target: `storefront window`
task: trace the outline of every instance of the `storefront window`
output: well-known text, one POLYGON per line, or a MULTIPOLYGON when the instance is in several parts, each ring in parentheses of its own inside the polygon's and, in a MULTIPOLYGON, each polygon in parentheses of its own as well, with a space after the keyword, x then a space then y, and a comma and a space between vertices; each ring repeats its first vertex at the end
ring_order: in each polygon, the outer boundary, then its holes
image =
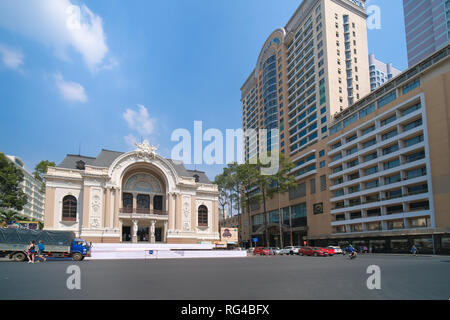
POLYGON ((273 211, 269 212, 269 223, 279 223, 279 214, 278 210, 273 211))
POLYGON ((283 215, 283 224, 290 225, 289 208, 290 207, 287 207, 282 209, 283 215))
POLYGON ((372 249, 372 252, 377 253, 381 252, 385 252, 386 250, 386 240, 370 240, 369 244, 372 249))
POLYGON ((442 237, 441 240, 441 248, 446 250, 450 250, 450 237, 442 237))
POLYGON ((304 203, 296 206, 292 206, 291 208, 292 220, 292 225, 293 227, 306 226, 306 203, 304 203))
POLYGON ((428 252, 428 253, 433 251, 433 239, 431 238, 417 238, 419 239, 414 239, 414 244, 418 249, 419 253, 423 253, 428 252))
POLYGON ((409 244, 408 239, 395 239, 391 240, 391 248, 392 252, 399 252, 397 253, 404 252, 409 252, 410 248, 409 249, 409 244))
POLYGON ((252 231, 255 232, 260 226, 264 224, 264 214, 257 214, 259 215, 254 215, 252 218, 252 231))

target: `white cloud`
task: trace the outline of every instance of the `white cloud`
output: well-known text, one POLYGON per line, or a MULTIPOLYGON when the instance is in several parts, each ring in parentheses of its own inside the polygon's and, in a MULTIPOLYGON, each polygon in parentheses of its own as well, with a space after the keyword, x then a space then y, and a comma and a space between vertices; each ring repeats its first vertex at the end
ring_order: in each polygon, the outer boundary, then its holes
POLYGON ((1 60, 5 66, 11 69, 18 70, 19 68, 23 63, 24 57, 21 51, 7 47, 7 46, 0 44, 0 52, 1 60))
POLYGON ((58 88, 61 94, 64 98, 65 99, 70 101, 81 102, 83 103, 87 101, 87 96, 86 96, 84 87, 80 85, 81 84, 75 82, 65 81, 61 74, 55 74, 54 76, 56 85, 58 88))
POLYGON ((0 26, 32 38, 45 44, 53 48, 59 57, 67 59, 67 48, 72 47, 80 54, 91 71, 95 72, 113 66, 110 60, 104 68, 104 61, 109 51, 106 41, 106 36, 103 29, 103 23, 101 17, 95 14, 85 5, 73 5, 70 0, 15 0, 13 1, 0 1, 0 26))
POLYGON ((124 137, 124 138, 127 144, 131 147, 135 147, 135 144, 138 143, 138 138, 132 134, 130 134, 124 137))
POLYGON ((138 112, 131 109, 127 109, 123 115, 123 117, 127 123, 130 129, 137 132, 144 137, 147 137, 153 133, 155 126, 156 120, 150 117, 148 111, 146 107, 142 105, 138 105, 138 112))
POLYGON ((155 132, 156 119, 151 117, 150 116, 146 107, 142 105, 138 105, 138 110, 134 110, 127 108, 125 112, 123 113, 123 117, 127 124, 129 128, 140 136, 140 140, 132 133, 124 137, 126 143, 132 147, 134 147, 136 142, 140 142, 144 139, 149 140, 150 136, 155 132))

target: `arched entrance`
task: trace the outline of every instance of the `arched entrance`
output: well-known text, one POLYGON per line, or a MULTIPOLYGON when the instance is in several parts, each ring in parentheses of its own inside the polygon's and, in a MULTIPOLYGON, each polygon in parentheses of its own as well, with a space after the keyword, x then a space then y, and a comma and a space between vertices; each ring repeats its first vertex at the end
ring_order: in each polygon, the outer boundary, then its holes
POLYGON ((163 173, 156 167, 148 163, 135 163, 127 168, 122 175, 121 184, 121 197, 120 220, 122 236, 121 238, 123 242, 166 242, 167 227, 168 223, 167 198, 168 193, 166 179, 163 173))

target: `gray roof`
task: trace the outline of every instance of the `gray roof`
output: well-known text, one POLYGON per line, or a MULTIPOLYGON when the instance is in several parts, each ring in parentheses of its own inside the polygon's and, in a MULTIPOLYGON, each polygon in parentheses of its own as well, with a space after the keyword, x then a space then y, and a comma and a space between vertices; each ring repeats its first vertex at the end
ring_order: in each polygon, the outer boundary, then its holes
POLYGON ((71 169, 77 169, 77 162, 81 160, 85 162, 85 164, 89 165, 93 165, 94 162, 96 158, 78 155, 74 155, 68 154, 66 157, 57 167, 71 169))
POLYGON ((188 172, 188 176, 194 177, 197 175, 199 179, 199 183, 211 184, 211 182, 209 178, 207 177, 206 173, 202 171, 192 170, 185 170, 188 172))
MULTIPOLYGON (((77 162, 81 160, 85 162, 85 164, 97 167, 108 168, 120 155, 125 154, 122 152, 114 151, 103 149, 97 157, 89 157, 85 156, 68 154, 65 158, 57 167, 61 168, 72 169, 77 169, 77 162)), ((179 176, 190 177, 194 177, 196 174, 199 178, 199 183, 203 183, 210 184, 211 182, 205 173, 205 172, 193 170, 187 170, 182 162, 170 159, 167 159, 172 165, 176 171, 179 176)))
POLYGON ((93 164, 93 166, 100 167, 109 167, 114 161, 116 159, 121 155, 124 153, 122 152, 112 151, 110 150, 102 149, 101 153, 98 155, 93 164))

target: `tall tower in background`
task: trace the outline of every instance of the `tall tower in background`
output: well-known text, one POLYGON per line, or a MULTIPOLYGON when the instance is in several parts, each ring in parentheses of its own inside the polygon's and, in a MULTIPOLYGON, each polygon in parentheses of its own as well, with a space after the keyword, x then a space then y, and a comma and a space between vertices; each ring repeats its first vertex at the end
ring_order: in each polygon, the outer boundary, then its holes
POLYGON ((393 67, 391 63, 385 63, 376 59, 374 54, 369 55, 370 80, 371 84, 371 91, 373 91, 387 82, 399 75, 402 71, 393 67))
POLYGON ((410 67, 446 45, 450 39, 450 0, 403 0, 408 58, 408 62, 410 67))
POLYGON ((257 135, 257 139, 246 137, 244 154, 246 160, 253 158, 261 152, 260 147, 261 142, 267 142, 267 149, 277 149, 294 159, 303 149, 328 135, 328 126, 334 114, 346 108, 370 92, 369 60, 366 23, 365 1, 349 0, 304 0, 284 28, 276 29, 267 39, 262 48, 255 67, 241 89, 241 96, 243 129, 279 129, 279 146, 269 133, 265 136, 257 135))

